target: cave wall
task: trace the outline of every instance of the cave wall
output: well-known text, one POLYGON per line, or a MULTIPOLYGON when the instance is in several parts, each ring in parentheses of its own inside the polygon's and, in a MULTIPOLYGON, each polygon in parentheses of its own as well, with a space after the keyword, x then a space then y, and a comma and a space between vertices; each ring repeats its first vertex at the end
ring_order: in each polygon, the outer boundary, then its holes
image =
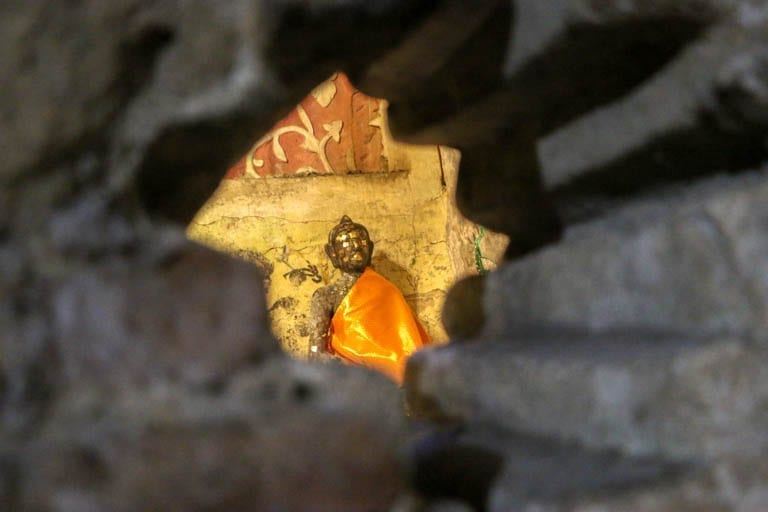
MULTIPOLYGON (((8 0, 0 3, 0 375, 0 509, 28 512, 179 510, 593 512, 597 510, 742 512, 768 510, 766 300, 768 145, 768 5, 762 0, 592 1, 588 0, 398 1, 80 1, 8 0), (269 330, 267 301, 258 267, 188 240, 183 231, 231 166, 315 87, 339 69, 365 94, 387 99, 390 131, 397 140, 461 150, 454 202, 464 216, 510 237, 504 261, 493 273, 462 280, 450 289, 443 310, 450 342, 410 358, 403 389, 363 368, 308 363, 287 357, 269 330)), ((405 173, 381 173, 363 180, 409 179, 405 173)), ((360 176, 314 176, 310 180, 357 180, 360 176)))

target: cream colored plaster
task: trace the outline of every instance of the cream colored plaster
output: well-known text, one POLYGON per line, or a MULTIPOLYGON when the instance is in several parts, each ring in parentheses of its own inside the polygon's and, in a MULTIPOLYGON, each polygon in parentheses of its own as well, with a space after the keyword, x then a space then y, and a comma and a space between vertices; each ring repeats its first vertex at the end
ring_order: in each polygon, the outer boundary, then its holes
POLYGON ((434 341, 445 342, 447 337, 440 321, 440 313, 446 293, 457 276, 472 273, 473 268, 462 267, 457 253, 468 253, 465 259, 472 260, 473 245, 462 239, 452 240, 449 236, 450 219, 457 219, 449 192, 455 181, 458 152, 432 146, 411 146, 395 143, 385 135, 385 151, 391 167, 402 171, 376 174, 333 175, 280 178, 224 180, 188 227, 188 237, 217 249, 256 263, 264 270, 273 331, 288 352, 305 358, 309 332, 308 317, 312 292, 339 277, 323 252, 328 232, 344 214, 367 227, 375 245, 372 266, 399 287, 434 341), (308 272, 313 264, 321 282, 313 282, 308 272), (462 243, 464 247, 454 247, 455 243, 462 243))
POLYGON ((475 250, 475 241, 478 240, 482 265, 488 271, 493 270, 503 258, 504 253, 509 242, 509 236, 487 230, 482 231, 480 226, 471 222, 461 215, 455 200, 460 158, 460 151, 442 145, 439 149, 444 179, 448 190, 447 197, 449 204, 447 209, 446 226, 446 239, 453 271, 457 280, 478 273, 475 250))

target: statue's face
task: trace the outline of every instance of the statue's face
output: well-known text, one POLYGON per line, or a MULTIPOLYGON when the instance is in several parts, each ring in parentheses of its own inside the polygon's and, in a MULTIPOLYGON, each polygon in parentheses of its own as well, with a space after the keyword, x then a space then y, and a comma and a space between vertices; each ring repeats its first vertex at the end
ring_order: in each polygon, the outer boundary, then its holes
POLYGON ((347 272, 359 272, 365 269, 370 263, 372 248, 372 244, 365 231, 353 228, 348 230, 342 229, 334 238, 332 242, 333 255, 329 253, 335 266, 341 270, 347 272))

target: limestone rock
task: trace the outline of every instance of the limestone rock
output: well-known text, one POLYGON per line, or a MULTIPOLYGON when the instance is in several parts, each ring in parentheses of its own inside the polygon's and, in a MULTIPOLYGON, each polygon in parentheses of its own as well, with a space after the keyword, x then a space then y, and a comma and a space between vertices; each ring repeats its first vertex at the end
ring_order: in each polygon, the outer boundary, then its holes
POLYGON ((406 379, 414 404, 427 403, 433 407, 427 413, 434 416, 476 421, 518 431, 575 440, 589 447, 616 448, 635 454, 659 454, 674 458, 713 458, 731 454, 747 455, 768 446, 764 432, 768 418, 762 406, 768 395, 767 353, 765 348, 733 338, 689 339, 649 332, 627 330, 606 334, 561 330, 480 343, 448 346, 418 353, 409 360, 406 379))
POLYGON ((749 25, 735 23, 714 27, 695 43, 686 48, 676 60, 646 83, 620 99, 572 122, 539 142, 543 178, 548 188, 553 189, 562 215, 571 220, 579 220, 627 196, 715 172, 746 169, 763 161, 768 153, 765 137, 768 132, 768 43, 765 24, 749 25))
POLYGON ((373 418, 394 431, 403 431, 407 428, 401 392, 389 379, 374 371, 335 363, 309 364, 291 358, 275 357, 261 365, 247 368, 232 376, 227 385, 230 394, 243 400, 247 403, 287 406, 293 404, 304 404, 323 411, 348 410, 364 416, 373 418))
POLYGON ((141 8, 138 1, 107 5, 96 2, 88 2, 70 6, 39 1, 32 2, 8 1, 0 7, 2 43, 0 86, 4 92, 0 130, 3 134, 1 150, 4 156, 0 169, 3 182, 7 183, 39 164, 47 165, 90 144, 96 144, 117 112, 145 81, 157 54, 170 37, 170 32, 162 27, 145 26, 136 14, 141 8))
POLYGON ((90 381, 118 386, 138 385, 149 380, 169 378, 197 385, 219 379, 238 368, 261 359, 280 349, 268 331, 261 276, 255 267, 186 242, 134 258, 116 259, 75 273, 58 284, 52 298, 53 326, 57 334, 55 343, 65 382, 90 381))
MULTIPOLYGON (((401 449, 408 450, 396 387, 361 370, 306 366, 283 360, 267 328, 260 276, 242 263, 178 242, 181 230, 157 222, 161 215, 185 223, 208 196, 227 167, 262 133, 331 72, 343 69, 363 91, 390 98, 395 133, 412 142, 452 144, 463 152, 456 199, 468 216, 514 236, 508 256, 530 255, 486 278, 483 294, 484 332, 477 343, 427 350, 412 359, 406 391, 436 418, 483 420, 494 428, 523 430, 546 442, 489 440, 508 470, 489 494, 495 510, 715 510, 764 511, 768 474, 759 456, 766 448, 766 303, 766 173, 721 178, 682 195, 655 189, 723 169, 735 173, 766 159, 764 0, 529 0, 474 2, 440 1, 263 1, 65 2, 6 0, 0 4, 0 369, 0 509, 29 511, 150 510, 386 510, 407 488, 401 449), (598 214, 642 191, 658 197, 569 230, 562 244, 530 254, 561 236, 561 224, 586 219, 571 207, 598 214), (703 466, 675 481, 662 471, 665 462, 609 454, 602 447, 688 459, 703 466), (569 438, 586 446, 561 449, 569 438)), ((458 472, 496 467, 453 461, 458 472)))
POLYGON ((52 336, 50 319, 49 288, 38 281, 25 279, 20 284, 23 291, 16 289, 0 302, 0 388, 0 433, 4 428, 10 431, 22 431, 43 413, 51 398, 51 390, 56 378, 56 360, 51 345, 52 336))
POLYGON ((88 385, 115 390, 147 386, 160 381, 180 382, 193 387, 214 385, 232 372, 280 351, 278 344, 269 332, 260 273, 255 267, 192 244, 176 234, 134 244, 128 254, 80 268, 70 264, 69 273, 27 283, 27 292, 8 304, 1 318, 8 329, 0 339, 0 352, 3 356, 5 399, 2 404, 2 419, 12 428, 29 428, 25 424, 61 392, 69 387, 88 385))
MULTIPOLYGON (((764 510, 768 504, 765 487, 765 463, 758 457, 747 457, 718 462, 709 468, 696 470, 687 476, 670 483, 645 485, 638 488, 598 493, 584 496, 572 497, 549 504, 544 510, 555 512, 595 512, 609 510, 613 511, 654 512, 678 511, 685 512, 716 512, 757 511, 764 510)), ((539 510, 532 505, 524 510, 539 510)))
POLYGON ((715 179, 685 192, 643 202, 639 201, 610 217, 571 228, 562 243, 505 266, 486 285, 485 302, 487 335, 512 334, 521 324, 580 324, 593 329, 619 328, 629 326, 696 332, 746 332, 762 338, 767 328, 768 280, 756 262, 768 259, 768 245, 765 241, 768 181, 765 170, 734 179, 715 179))
MULTIPOLYGON (((69 511, 90 510, 132 511, 177 508, 192 510, 215 508, 237 511, 263 511, 386 510, 404 487, 406 462, 401 451, 406 441, 404 423, 382 422, 376 417, 356 409, 356 403, 335 400, 311 389, 283 400, 267 395, 247 395, 226 390, 217 394, 189 392, 182 387, 172 386, 140 394, 126 392, 112 398, 98 390, 64 396, 40 434, 15 455, 18 472, 13 510, 69 511)), ((380 377, 353 368, 364 375, 355 377, 361 390, 380 387, 379 396, 397 397, 396 389, 380 377)), ((345 385, 326 374, 326 384, 345 385)))
POLYGON ((658 458, 626 456, 611 450, 589 450, 572 443, 565 443, 556 439, 532 436, 502 430, 492 425, 471 420, 457 428, 439 431, 423 436, 416 445, 416 488, 435 505, 448 500, 470 506, 472 510, 517 511, 533 503, 550 504, 567 502, 574 494, 596 496, 617 488, 630 489, 645 488, 661 482, 670 482, 690 473, 690 467, 658 458))
POLYGON ((549 506, 554 503, 568 502, 573 495, 583 494, 590 495, 610 494, 616 488, 630 489, 650 486, 654 483, 675 481, 688 470, 684 466, 671 464, 661 459, 628 457, 611 451, 591 451, 572 445, 562 444, 548 440, 527 438, 523 436, 496 436, 492 440, 504 455, 505 462, 502 472, 494 482, 487 499, 487 511, 500 512, 512 510, 535 510, 535 506, 549 506))

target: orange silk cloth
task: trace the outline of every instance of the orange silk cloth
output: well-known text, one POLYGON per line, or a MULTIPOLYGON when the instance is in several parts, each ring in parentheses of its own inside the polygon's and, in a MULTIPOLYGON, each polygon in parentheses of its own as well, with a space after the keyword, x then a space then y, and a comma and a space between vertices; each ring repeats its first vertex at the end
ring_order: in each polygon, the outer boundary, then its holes
POLYGON ((382 372, 399 384, 402 380, 406 361, 413 352, 429 342, 427 335, 397 287, 369 267, 362 274, 342 301, 332 318, 330 345, 331 351, 350 363, 370 367, 382 372))

